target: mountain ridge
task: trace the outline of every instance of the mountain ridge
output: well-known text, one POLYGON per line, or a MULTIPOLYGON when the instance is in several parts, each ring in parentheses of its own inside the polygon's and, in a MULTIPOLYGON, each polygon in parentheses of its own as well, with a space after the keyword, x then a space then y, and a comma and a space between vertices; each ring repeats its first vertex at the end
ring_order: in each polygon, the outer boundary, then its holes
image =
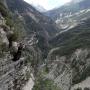
MULTIPOLYGON (((52 20, 49 19, 48 17, 44 16, 39 12, 35 9, 32 6, 27 3, 23 1, 22 1, 22 4, 21 7, 20 7, 19 3, 17 3, 19 1, 15 0, 17 4, 18 7, 18 10, 21 9, 22 6, 22 10, 20 10, 20 13, 23 14, 24 10, 23 10, 23 4, 25 4, 26 5, 26 8, 25 7, 24 8, 26 11, 25 11, 26 13, 25 14, 27 14, 27 16, 29 16, 31 19, 34 19, 34 22, 36 22, 38 25, 40 23, 41 25, 38 26, 41 27, 43 31, 43 29, 42 26, 46 28, 46 30, 48 29, 45 25, 48 25, 49 24, 49 28, 51 24, 52 31, 55 31, 56 32, 57 31, 57 28, 55 28, 55 26, 52 20), (35 11, 33 12, 33 11, 35 11), (35 21, 35 20, 37 20, 35 21), (56 31, 55 30, 56 29, 56 31), (23 10, 23 11, 22 11, 23 10), (54 26, 54 27, 53 26, 54 26), (52 27, 53 27, 53 28, 52 27)), ((16 9, 15 7, 14 10, 12 10, 14 5, 15 5, 15 3, 12 3, 10 4, 11 0, 9 0, 7 3, 9 3, 8 5, 10 10, 11 9, 11 11, 15 11, 16 9), (11 7, 10 5, 12 5, 11 7), (10 1, 10 2, 9 2, 10 1), (14 4, 14 5, 13 5, 14 4)), ((48 33, 50 30, 48 30, 48 33)), ((20 1, 21 4, 21 1, 20 1)), ((19 12, 19 11, 18 12, 19 12)))

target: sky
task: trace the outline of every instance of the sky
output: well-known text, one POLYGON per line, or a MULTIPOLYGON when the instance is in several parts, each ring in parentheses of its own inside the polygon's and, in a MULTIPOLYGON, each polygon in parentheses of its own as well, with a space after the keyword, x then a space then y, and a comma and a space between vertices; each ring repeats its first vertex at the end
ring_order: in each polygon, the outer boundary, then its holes
POLYGON ((72 0, 23 0, 35 6, 39 5, 46 9, 46 10, 50 10, 57 7, 65 4, 66 3, 70 2, 72 0))

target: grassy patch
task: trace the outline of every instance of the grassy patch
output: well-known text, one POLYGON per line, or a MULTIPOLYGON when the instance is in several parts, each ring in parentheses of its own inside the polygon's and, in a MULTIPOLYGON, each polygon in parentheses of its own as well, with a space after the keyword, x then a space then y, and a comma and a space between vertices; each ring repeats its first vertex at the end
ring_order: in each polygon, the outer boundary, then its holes
POLYGON ((47 80, 49 79, 43 80, 45 79, 40 78, 36 83, 33 89, 31 90, 61 90, 55 85, 54 84, 52 80, 47 80))

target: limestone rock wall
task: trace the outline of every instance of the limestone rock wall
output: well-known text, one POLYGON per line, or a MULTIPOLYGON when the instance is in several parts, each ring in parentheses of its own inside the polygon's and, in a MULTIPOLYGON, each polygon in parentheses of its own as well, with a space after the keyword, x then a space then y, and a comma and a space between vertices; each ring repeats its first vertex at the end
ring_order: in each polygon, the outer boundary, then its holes
POLYGON ((52 79, 57 86, 58 86, 63 90, 70 90, 72 86, 81 82, 86 79, 89 75, 90 57, 89 59, 89 55, 90 51, 89 49, 77 49, 72 55, 67 58, 66 56, 61 56, 63 57, 57 56, 56 55, 55 60, 51 60, 53 59, 49 57, 51 56, 49 55, 54 56, 51 54, 49 54, 48 59, 48 64, 49 72, 46 76, 46 78, 52 79))

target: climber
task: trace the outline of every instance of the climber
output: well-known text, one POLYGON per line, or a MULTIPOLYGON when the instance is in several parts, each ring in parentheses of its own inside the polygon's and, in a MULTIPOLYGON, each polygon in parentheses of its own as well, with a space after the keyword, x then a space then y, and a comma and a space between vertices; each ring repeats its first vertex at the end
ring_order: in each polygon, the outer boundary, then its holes
POLYGON ((11 60, 15 61, 19 60, 21 56, 23 48, 23 44, 21 42, 20 44, 17 51, 13 56, 13 59, 11 60))

